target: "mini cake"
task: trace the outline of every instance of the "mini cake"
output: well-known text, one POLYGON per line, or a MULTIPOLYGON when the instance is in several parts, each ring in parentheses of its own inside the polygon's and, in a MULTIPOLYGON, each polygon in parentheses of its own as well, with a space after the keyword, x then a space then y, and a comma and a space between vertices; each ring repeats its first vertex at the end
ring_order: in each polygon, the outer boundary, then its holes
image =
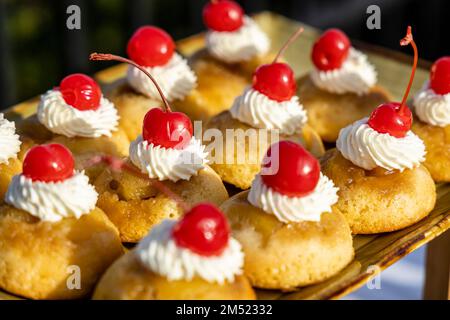
POLYGON ((383 88, 376 86, 377 74, 374 67, 368 61, 366 55, 352 47, 350 41, 342 31, 335 29, 329 29, 315 43, 312 52, 312 58, 315 68, 311 73, 298 80, 299 89, 298 93, 304 106, 308 113, 310 125, 317 131, 324 141, 329 142, 336 141, 340 129, 363 117, 369 116, 375 107, 384 102, 390 100, 390 96, 383 88))
POLYGON ((412 82, 417 62, 417 49, 413 40, 410 28, 408 28, 407 36, 401 41, 401 45, 413 44, 415 56, 414 65, 409 84, 401 103, 386 103, 381 105, 374 110, 369 118, 364 118, 341 130, 336 144, 338 150, 330 150, 323 158, 322 166, 324 174, 334 181, 339 190, 339 200, 335 208, 345 215, 354 234, 366 234, 386 232, 398 230, 411 225, 428 215, 435 205, 436 195, 435 185, 427 169, 420 163, 424 161, 425 153, 424 142, 411 131, 412 115, 406 105, 406 101, 412 82))
POLYGON ((32 299, 73 299, 86 297, 92 290, 100 277, 110 264, 123 253, 118 231, 101 210, 96 208, 97 194, 93 186, 89 184, 87 175, 74 169, 74 160, 69 150, 58 144, 49 144, 34 147, 29 150, 23 162, 23 173, 15 176, 9 186, 5 199, 6 204, 0 206, 0 288, 13 294, 32 299))
POLYGON ((233 101, 251 82, 252 73, 261 64, 273 61, 274 55, 268 54, 270 45, 269 39, 265 34, 251 18, 245 15, 241 7, 234 1, 223 0, 221 1, 211 1, 206 4, 203 10, 203 19, 208 30, 206 34, 206 48, 199 51, 189 58, 189 62, 198 78, 198 84, 197 89, 183 101, 174 103, 174 108, 185 113, 193 120, 206 120, 229 108, 233 101))
MULTIPOLYGON (((161 89, 152 75, 142 68, 143 72, 152 80, 160 93, 164 104, 164 110, 157 108, 150 109, 144 119, 142 133, 130 145, 130 155, 125 168, 129 169, 118 172, 112 171, 107 167, 94 183, 100 194, 98 206, 104 210, 111 220, 120 230, 122 242, 136 242, 146 235, 151 227, 166 218, 178 218, 183 212, 183 206, 179 205, 180 201, 190 206, 196 203, 207 201, 218 205, 228 198, 227 192, 219 176, 210 168, 206 164, 207 153, 200 140, 194 137, 192 123, 185 114, 178 112, 172 112, 168 103, 161 89)), ((140 68, 137 64, 129 60, 111 55, 93 54, 90 59, 97 60, 114 60, 131 63, 140 68)))
POLYGON ((430 172, 434 180, 438 182, 450 182, 450 56, 439 58, 434 64, 431 69, 430 81, 427 81, 422 88, 415 96, 413 102, 414 110, 417 117, 413 124, 412 129, 424 142, 427 150, 426 158, 424 164, 430 172))
MULTIPOLYGON (((307 115, 296 94, 296 84, 293 71, 286 63, 276 62, 287 46, 286 44, 280 51, 274 62, 260 66, 254 73, 253 85, 245 89, 243 93, 235 99, 230 111, 225 111, 209 120, 205 126, 204 140, 205 144, 209 141, 214 130, 218 130, 224 141, 222 145, 212 144, 216 149, 211 152, 211 167, 221 176, 222 180, 242 189, 249 188, 255 176, 259 171, 264 153, 271 144, 280 140, 291 140, 302 144, 316 156, 321 156, 324 151, 320 138, 311 128, 306 125, 307 115)), ((302 32, 301 28, 288 40, 287 45, 291 42, 302 32)))
POLYGON ((3 199, 9 184, 13 176, 21 172, 22 165, 17 156, 21 148, 21 142, 18 135, 16 134, 15 123, 7 120, 1 112, 0 114, 0 203, 3 202, 3 199))
MULTIPOLYGON (((65 145, 74 154, 77 169, 83 169, 83 164, 85 160, 99 154, 106 154, 121 157, 128 155, 129 141, 124 131, 117 128, 119 117, 115 106, 103 96, 100 87, 93 79, 83 74, 71 74, 62 80, 59 87, 50 90, 41 97, 36 116, 25 120, 21 127, 20 133, 29 137, 38 143, 59 143, 65 145)), ((87 173, 92 178, 98 174, 98 168, 91 168, 87 173)))
POLYGON ((245 256, 244 272, 255 288, 291 290, 299 286, 304 286, 320 282, 334 275, 344 268, 352 259, 354 255, 350 228, 343 215, 332 207, 337 200, 337 189, 327 177, 321 174, 318 160, 296 143, 288 141, 281 141, 270 147, 266 154, 260 174, 255 177, 250 190, 237 194, 220 206, 230 221, 233 235, 242 245, 245 256))
POLYGON ((240 244, 230 236, 228 223, 222 213, 214 206, 206 203, 197 205, 184 215, 180 221, 170 220, 165 220, 153 228, 147 236, 139 243, 135 249, 129 252, 113 264, 101 279, 94 293, 94 299, 122 300, 186 300, 215 299, 224 300, 255 299, 255 294, 246 277, 242 275, 243 255, 240 244))
MULTIPOLYGON (((127 53, 130 59, 153 75, 160 85, 163 92, 169 101, 182 100, 196 87, 196 77, 184 58, 175 52, 175 44, 171 36, 161 29, 153 26, 143 26, 136 31, 130 39, 127 46, 127 53)), ((118 109, 121 119, 119 125, 127 134, 130 140, 134 140, 140 134, 143 118, 149 109, 162 106, 159 94, 149 79, 137 68, 130 65, 127 72, 127 81, 114 89, 109 96, 118 109)))

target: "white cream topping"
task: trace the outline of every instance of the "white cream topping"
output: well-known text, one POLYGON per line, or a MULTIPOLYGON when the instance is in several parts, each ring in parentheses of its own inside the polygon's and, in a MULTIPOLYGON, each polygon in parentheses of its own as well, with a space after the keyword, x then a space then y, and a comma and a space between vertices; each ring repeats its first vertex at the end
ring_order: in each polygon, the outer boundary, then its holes
POLYGON ((16 133, 15 123, 5 119, 3 113, 0 113, 0 164, 6 164, 10 161, 8 159, 17 158, 17 154, 20 150, 21 142, 18 135, 16 133))
POLYGON ((428 80, 414 97, 413 103, 417 117, 422 121, 434 126, 444 127, 450 124, 450 93, 442 95, 435 93, 429 86, 428 80))
POLYGON ((272 129, 279 129, 280 133, 290 135, 301 131, 302 126, 307 122, 307 115, 297 96, 292 97, 291 100, 280 102, 273 100, 253 88, 249 87, 244 92, 244 93, 236 98, 230 111, 233 118, 257 128, 272 129))
POLYGON ((53 89, 48 91, 42 96, 38 107, 37 114, 39 121, 51 132, 69 137, 79 137, 96 138, 102 136, 111 136, 113 131, 117 131, 118 122, 119 118, 118 113, 115 107, 109 100, 102 96, 100 102, 100 106, 95 110, 86 110, 82 111, 77 109, 66 103, 60 91, 56 89, 53 89))
MULTIPOLYGON (((145 67, 146 70, 155 78, 168 101, 172 101, 178 99, 182 99, 187 95, 196 87, 197 79, 195 74, 188 65, 186 60, 176 53, 174 53, 172 57, 165 66, 145 67)), ((130 65, 127 72, 127 78, 131 87, 140 93, 149 97, 160 100, 160 96, 155 86, 149 78, 140 70, 130 65)))
POLYGON ((33 181, 21 174, 14 176, 8 188, 5 198, 5 202, 19 209, 23 210, 44 221, 57 222, 64 218, 74 217, 78 219, 83 215, 91 212, 95 207, 97 201, 98 195, 94 187, 89 184, 89 178, 82 172, 75 172, 73 176, 65 180, 58 182, 47 182, 33 181))
POLYGON ((242 27, 235 31, 229 31, 220 32, 211 30, 206 33, 206 45, 211 55, 220 60, 230 63, 234 63, 249 60, 256 56, 266 54, 269 50, 270 46, 270 42, 267 36, 251 18, 247 16, 244 16, 244 23, 242 27))
POLYGON ((377 81, 377 74, 373 65, 369 63, 365 54, 353 48, 350 48, 348 56, 340 68, 327 71, 323 71, 316 69, 311 72, 311 78, 315 85, 320 88, 329 92, 341 94, 349 92, 354 93, 358 95, 362 95, 367 93, 371 87, 375 85, 377 81))
POLYGON ((367 170, 371 170, 377 167, 381 167, 387 170, 397 170, 402 171, 407 168, 411 169, 418 166, 424 160, 425 154, 425 146, 422 140, 411 131, 406 132, 405 137, 397 138, 386 133, 379 133, 373 129, 367 124, 368 118, 357 121, 341 130, 337 139, 336 146, 343 156, 354 164, 367 170))
POLYGON ((136 140, 132 141, 129 149, 130 159, 134 165, 151 178, 157 179, 161 181, 168 180, 175 182, 179 180, 189 180, 192 176, 197 174, 199 170, 203 169, 207 161, 207 154, 204 147, 198 139, 192 137, 189 143, 182 149, 166 148, 150 144, 140 136, 136 140))
POLYGON ((286 223, 292 222, 309 221, 320 221, 322 213, 331 212, 331 206, 338 201, 337 190, 332 181, 321 173, 319 180, 314 190, 309 194, 302 197, 292 197, 281 194, 264 184, 260 174, 256 175, 254 179, 248 196, 248 200, 252 205, 261 209, 266 213, 275 215, 279 221, 286 223))
POLYGON ((172 231, 177 221, 171 220, 164 220, 158 225, 152 228, 150 232, 137 246, 135 253, 143 265, 152 271, 166 278, 171 281, 178 280, 191 280, 195 277, 199 277, 209 282, 222 284, 226 282, 232 282, 235 276, 241 274, 244 260, 244 256, 239 242, 230 237, 227 247, 220 255, 207 257, 199 255, 186 248, 179 247, 172 237, 172 231))

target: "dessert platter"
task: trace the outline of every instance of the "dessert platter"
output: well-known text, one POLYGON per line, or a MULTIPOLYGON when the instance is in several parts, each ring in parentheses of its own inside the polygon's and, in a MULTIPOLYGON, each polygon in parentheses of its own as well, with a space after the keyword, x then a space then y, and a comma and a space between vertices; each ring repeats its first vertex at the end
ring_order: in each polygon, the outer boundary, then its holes
MULTIPOLYGON (((419 51, 409 26, 400 44, 414 51, 414 58, 353 42, 337 28, 322 32, 270 12, 247 16, 236 2, 225 0, 208 2, 202 12, 207 32, 175 42, 168 33, 156 26, 141 26, 128 41, 126 58, 112 54, 94 53, 87 57, 95 63, 112 60, 119 63, 92 76, 71 74, 42 96, 17 105, 0 114, 0 299, 9 299, 337 299, 353 291, 394 262, 450 229, 450 57, 443 57, 431 65, 418 59, 419 51), (242 163, 222 163, 208 148, 208 139, 198 134, 209 129, 226 136, 227 129, 280 134, 267 140, 254 151, 246 139, 241 145, 245 158, 242 163), (82 271, 78 290, 67 285, 67 270, 77 265, 82 271), (196 120, 202 120, 200 128, 195 127, 196 120)), ((234 160, 240 156, 224 147, 219 152, 234 160)))

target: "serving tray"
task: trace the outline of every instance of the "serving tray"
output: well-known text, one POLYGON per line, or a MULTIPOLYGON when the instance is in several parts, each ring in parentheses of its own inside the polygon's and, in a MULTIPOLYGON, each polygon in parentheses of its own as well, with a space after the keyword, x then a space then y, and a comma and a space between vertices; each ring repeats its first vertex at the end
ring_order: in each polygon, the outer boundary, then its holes
MULTIPOLYGON (((355 258, 347 267, 334 277, 322 283, 299 289, 293 292, 286 292, 267 290, 257 290, 259 299, 337 299, 359 288, 372 277, 404 256, 430 241, 445 231, 450 228, 450 184, 439 184, 437 188, 437 203, 435 208, 428 217, 408 228, 396 232, 364 236, 359 235, 354 237, 355 258)), ((368 54, 370 61, 377 67, 379 83, 390 90, 396 100, 400 100, 409 78, 412 58, 397 52, 353 41, 353 45, 368 54)), ((311 70, 310 54, 312 45, 315 39, 319 35, 319 31, 307 25, 302 25, 305 30, 298 40, 286 51, 284 57, 294 69, 295 73, 299 76, 311 70)), ((254 16, 257 22, 270 37, 273 48, 279 48, 301 24, 297 22, 270 12, 264 12, 254 16)), ((111 90, 125 75, 126 65, 120 64, 99 72, 94 76, 102 85, 104 90, 111 90)), ((7 119, 18 121, 36 112, 38 97, 12 107, 5 112, 7 119)), ((183 55, 187 56, 204 47, 204 37, 202 33, 177 42, 177 48, 183 55)), ((417 91, 427 78, 430 62, 420 61, 411 93, 417 91)), ((18 298, 0 291, 0 299, 16 299, 18 298)), ((404 30, 398 30, 399 40, 404 34, 404 30)))

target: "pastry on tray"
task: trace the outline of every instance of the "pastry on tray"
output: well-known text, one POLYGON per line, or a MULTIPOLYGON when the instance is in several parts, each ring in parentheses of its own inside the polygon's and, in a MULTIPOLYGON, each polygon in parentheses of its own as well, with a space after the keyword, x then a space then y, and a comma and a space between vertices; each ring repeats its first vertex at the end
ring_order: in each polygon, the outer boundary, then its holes
MULTIPOLYGON (((119 117, 114 104, 104 97, 98 84, 91 78, 83 74, 71 74, 62 80, 59 87, 50 90, 41 96, 36 115, 24 120, 20 125, 20 133, 31 138, 37 143, 61 143, 71 150, 76 160, 76 168, 81 169, 85 160, 100 154, 104 154, 122 157, 128 154, 129 141, 124 131, 118 128, 119 117)), ((86 173, 93 179, 98 173, 98 168, 92 168, 86 173)))
POLYGON ((438 182, 450 182, 450 56, 439 58, 434 64, 431 69, 430 81, 427 81, 413 99, 413 107, 416 117, 411 130, 416 133, 424 142, 427 150, 427 152, 424 164, 430 172, 434 180, 438 182))
POLYGON ((314 44, 312 52, 312 61, 316 67, 309 73, 298 80, 298 94, 309 116, 309 123, 319 134, 325 142, 336 142, 340 129, 363 117, 369 116, 375 107, 384 102, 392 100, 386 90, 376 85, 377 75, 375 68, 370 63, 365 54, 352 47, 350 41, 342 31, 335 29, 331 29, 324 32, 320 38, 314 44))
POLYGON ((208 30, 206 34, 206 48, 195 53, 189 58, 189 62, 198 78, 198 87, 183 101, 174 102, 174 108, 185 113, 193 120, 205 120, 229 108, 235 97, 239 95, 251 81, 252 74, 259 65, 273 61, 274 55, 268 53, 270 48, 270 42, 267 36, 251 18, 245 15, 241 7, 235 1, 224 1, 208 2, 203 9, 203 19, 208 30))
POLYGON ((320 173, 319 162, 301 146, 291 141, 281 141, 269 147, 261 171, 255 178, 250 190, 239 193, 222 204, 221 208, 229 220, 233 235, 242 245, 245 256, 244 272, 254 287, 269 289, 291 290, 299 286, 305 286, 323 281, 339 272, 352 260, 354 254, 350 228, 343 215, 333 206, 337 200, 337 190, 332 181, 320 173))
POLYGON ((407 227, 427 216, 434 207, 436 199, 436 192, 435 185, 428 170, 421 164, 425 159, 425 146, 422 140, 411 131, 412 115, 406 104, 407 98, 417 63, 417 50, 408 27, 407 36, 401 41, 402 45, 410 44, 414 47, 415 58, 413 69, 408 87, 401 103, 392 102, 382 104, 373 111, 370 117, 359 120, 341 130, 336 144, 337 148, 326 153, 322 162, 322 167, 324 174, 334 181, 335 185, 339 188, 339 199, 336 205, 336 209, 345 215, 354 234, 367 234, 394 231, 407 227))
MULTIPOLYGON (((196 86, 196 77, 184 58, 175 52, 175 44, 171 36, 161 29, 153 26, 143 26, 136 31, 130 39, 127 46, 127 53, 130 59, 144 68, 153 75, 160 85, 163 92, 169 101, 183 100, 196 86)), ((140 134, 143 118, 150 108, 161 107, 162 103, 158 92, 148 78, 138 69, 130 65, 127 72, 126 82, 118 85, 108 96, 118 109, 121 119, 119 125, 127 134, 130 140, 134 140, 140 134)))
MULTIPOLYGON (((96 180, 95 185, 100 194, 98 206, 104 210, 111 220, 119 229, 122 241, 127 242, 136 242, 146 235, 151 227, 166 218, 177 218, 181 216, 183 211, 180 201, 190 206, 196 203, 207 201, 218 205, 228 198, 227 192, 220 178, 206 163, 207 154, 200 140, 193 136, 193 129, 191 121, 185 114, 178 112, 172 112, 168 103, 152 75, 142 68, 142 71, 148 75, 158 89, 164 102, 164 109, 156 108, 149 110, 144 119, 142 133, 130 145, 129 157, 123 168, 127 170, 116 171, 106 168, 96 180)), ((133 64, 138 68, 142 67, 129 60, 111 55, 94 54, 90 59, 97 60, 116 60, 133 64)))
POLYGON ((109 268, 100 281, 94 293, 93 299, 124 300, 182 300, 217 299, 222 300, 255 299, 255 294, 246 277, 242 275, 243 255, 240 244, 230 236, 229 226, 223 214, 213 205, 205 203, 196 205, 186 213, 180 221, 170 220, 164 220, 153 228, 147 236, 132 250, 119 259, 109 268))
POLYGON ((14 176, 5 196, 6 204, 0 205, 0 288, 18 296, 35 299, 71 299, 87 297, 103 273, 123 252, 118 232, 101 209, 96 207, 97 193, 84 173, 74 170, 74 160, 69 150, 60 144, 49 144, 32 147, 27 153, 23 161, 23 173, 14 176))
MULTIPOLYGON (((279 62, 275 59, 273 63, 261 65, 255 72, 252 86, 247 87, 234 101, 229 111, 225 111, 211 118, 204 127, 204 138, 205 144, 211 142, 211 167, 221 176, 222 180, 239 188, 244 189, 249 188, 255 176, 259 171, 264 153, 271 144, 280 140, 291 140, 302 144, 316 156, 321 156, 324 151, 323 145, 317 133, 307 125, 307 114, 296 95, 296 84, 293 71, 288 64, 279 62), (214 141, 218 132, 223 143, 221 145, 214 141)), ((291 42, 301 32, 300 28, 287 43, 291 42)), ((281 55, 286 46, 280 51, 281 55)))

